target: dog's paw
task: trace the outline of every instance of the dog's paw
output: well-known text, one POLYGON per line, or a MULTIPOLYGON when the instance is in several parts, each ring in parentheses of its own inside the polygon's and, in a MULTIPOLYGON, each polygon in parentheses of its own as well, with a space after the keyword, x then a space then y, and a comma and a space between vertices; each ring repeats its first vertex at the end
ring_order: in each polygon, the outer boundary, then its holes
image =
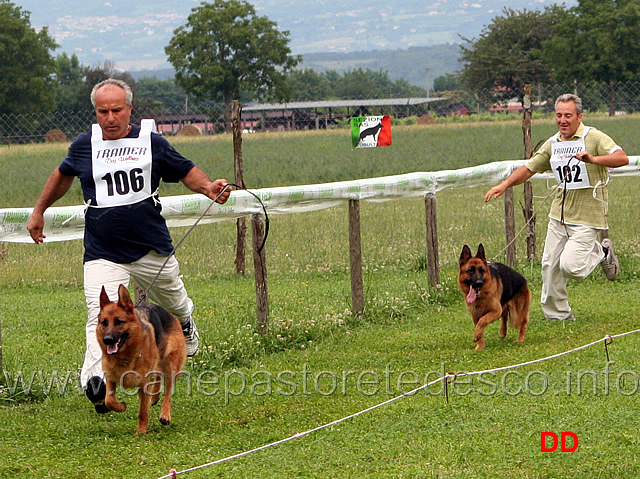
POLYGON ((479 341, 475 348, 476 352, 477 351, 484 349, 485 345, 484 341, 481 341, 480 343, 479 341))
POLYGON ((167 426, 171 424, 171 419, 170 415, 169 417, 160 416, 160 423, 165 426, 167 426))
POLYGON ((125 402, 117 401, 118 400, 112 401, 106 400, 105 403, 109 410, 116 412, 123 412, 125 411, 127 407, 125 402))

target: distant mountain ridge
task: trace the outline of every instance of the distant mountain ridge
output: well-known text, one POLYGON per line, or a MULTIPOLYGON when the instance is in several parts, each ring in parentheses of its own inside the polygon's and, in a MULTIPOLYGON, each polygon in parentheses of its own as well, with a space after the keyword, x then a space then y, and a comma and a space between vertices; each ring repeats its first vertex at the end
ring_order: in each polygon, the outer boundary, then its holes
MULTIPOLYGON (((279 29, 290 31, 290 46, 294 54, 310 55, 322 52, 343 53, 375 51, 379 52, 405 50, 410 53, 411 48, 460 43, 460 33, 470 39, 477 37, 485 26, 502 13, 504 8, 538 10, 557 2, 552 0, 368 0, 362 3, 350 0, 249 0, 259 16, 265 16, 277 23, 279 29)), ((201 0, 143 0, 136 2, 121 0, 104 0, 100 2, 86 2, 82 0, 11 0, 24 10, 30 12, 31 24, 36 28, 47 26, 50 34, 62 46, 56 53, 76 54, 83 65, 93 66, 100 62, 111 61, 125 71, 168 68, 164 48, 169 42, 175 29, 185 24, 192 9, 200 5, 201 0)), ((416 65, 416 69, 433 68, 438 71, 434 65, 416 65)), ((305 61, 314 66, 317 59, 306 57, 305 61)), ((570 7, 578 0, 567 0, 563 3, 570 7)), ((410 81, 415 84, 418 80, 412 76, 410 81)), ((364 60, 373 65, 373 60, 364 60)))
MULTIPOLYGON (((439 76, 458 71, 462 66, 458 59, 460 51, 460 46, 455 44, 443 44, 426 47, 412 47, 408 49, 381 50, 341 53, 332 52, 320 53, 311 53, 303 55, 303 61, 299 68, 310 68, 318 72, 333 70, 341 74, 347 71, 359 68, 375 71, 388 71, 390 80, 404 79, 414 85, 425 87, 427 79, 426 68, 430 69, 428 73, 430 88, 433 84, 433 80, 439 76)), ((161 80, 174 77, 175 71, 171 68, 164 69, 131 71, 133 78, 154 77, 161 80)))
POLYGON ((366 69, 388 71, 390 80, 404 79, 414 85, 425 87, 428 76, 430 88, 433 84, 433 80, 439 76, 449 73, 454 73, 463 67, 459 60, 460 48, 459 44, 442 44, 425 47, 412 47, 407 49, 377 50, 361 52, 337 53, 312 53, 304 55, 302 66, 319 71, 334 70, 340 73, 358 68, 366 69))

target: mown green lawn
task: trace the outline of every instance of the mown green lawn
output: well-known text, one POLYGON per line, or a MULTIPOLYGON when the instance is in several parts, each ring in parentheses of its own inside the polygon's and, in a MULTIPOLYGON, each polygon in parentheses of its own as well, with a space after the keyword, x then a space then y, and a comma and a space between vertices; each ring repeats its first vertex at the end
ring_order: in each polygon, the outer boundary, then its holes
MULTIPOLYGON (((473 351, 472 324, 456 285, 457 261, 462 245, 484 243, 490 257, 503 247, 502 202, 482 203, 485 188, 450 189, 438 194, 438 223, 442 284, 437 288, 428 284, 425 268, 424 204, 420 199, 361 204, 366 315, 363 320, 351 316, 346 206, 314 213, 273 216, 266 249, 270 300, 270 334, 261 337, 255 329, 255 291, 251 271, 242 278, 233 273, 235 224, 228 222, 198 227, 178 253, 186 285, 196 304, 196 317, 204 344, 201 353, 189 362, 174 399, 173 425, 161 427, 154 407, 148 436, 134 436, 138 398, 123 396, 130 407, 125 413, 97 416, 75 380, 83 358, 86 314, 82 290, 81 241, 33 245, 1 244, 0 307, 4 368, 0 400, 0 477, 81 477, 156 478, 256 448, 332 422, 381 403, 449 373, 481 371, 542 358, 638 328, 638 284, 640 228, 635 211, 637 178, 614 178, 611 183, 610 225, 624 271, 617 282, 607 282, 599 270, 582 283, 571 283, 570 296, 578 321, 568 324, 543 321, 539 306, 540 263, 520 260, 517 268, 528 278, 534 299, 526 342, 516 345, 513 330, 501 341, 496 323, 487 330, 487 347, 480 352, 473 351), (33 392, 24 396, 33 377, 33 392)), ((217 477, 514 477, 518 478, 637 477, 640 471, 637 410, 640 372, 636 353, 640 336, 632 333, 609 344, 609 364, 603 343, 566 356, 512 370, 457 378, 444 393, 443 382, 341 423, 247 456, 184 474, 192 478, 217 477), (576 433, 580 444, 575 452, 541 452, 541 432, 576 433)), ((255 187, 315 183, 463 166, 520 157, 519 123, 395 129, 393 147, 352 153, 342 132, 251 137, 244 140, 248 184, 255 187)), ((64 154, 64 147, 13 147, 0 149, 0 207, 31 206, 49 172, 64 154)), ((219 176, 231 177, 229 139, 219 138, 176 144, 200 163, 226 161, 219 176)), ((637 119, 594 119, 632 154, 640 150, 632 134, 637 119)), ((543 249, 546 206, 537 217, 538 255, 543 249)), ((546 185, 534 181, 536 196, 546 195, 546 185)), ((554 131, 551 123, 540 126, 540 138, 554 131)), ((518 251, 523 258, 524 239, 518 239, 518 251)), ((184 193, 177 185, 164 194, 184 193)), ((64 201, 77 204, 73 191, 64 201)), ((175 229, 174 238, 179 238, 186 229, 175 229)))

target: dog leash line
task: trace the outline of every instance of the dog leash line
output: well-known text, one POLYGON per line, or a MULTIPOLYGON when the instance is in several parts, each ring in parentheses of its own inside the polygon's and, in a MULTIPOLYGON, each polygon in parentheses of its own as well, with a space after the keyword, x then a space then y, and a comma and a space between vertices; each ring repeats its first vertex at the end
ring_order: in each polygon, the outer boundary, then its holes
POLYGON ((149 292, 159 277, 168 262, 185 240, 193 231, 199 223, 207 214, 211 208, 228 188, 234 187, 239 190, 244 190, 255 198, 261 205, 265 218, 265 229, 262 241, 257 251, 258 255, 261 253, 265 245, 269 230, 269 220, 265 204, 262 201, 259 196, 245 187, 232 183, 227 183, 200 216, 188 230, 174 247, 161 266, 149 285, 136 301, 135 306, 137 306, 145 300, 149 292))
MULTIPOLYGON (((521 228, 507 244, 499 253, 489 260, 489 262, 495 262, 496 259, 506 252, 506 251, 522 233, 526 229, 530 222, 534 220, 539 210, 561 185, 564 185, 564 190, 562 202, 562 207, 561 220, 564 225, 564 203, 566 192, 566 183, 570 170, 567 168, 561 182, 557 183, 538 206, 530 217, 521 228)), ((577 159, 577 156, 573 156, 568 160, 567 166, 574 158, 577 159)))

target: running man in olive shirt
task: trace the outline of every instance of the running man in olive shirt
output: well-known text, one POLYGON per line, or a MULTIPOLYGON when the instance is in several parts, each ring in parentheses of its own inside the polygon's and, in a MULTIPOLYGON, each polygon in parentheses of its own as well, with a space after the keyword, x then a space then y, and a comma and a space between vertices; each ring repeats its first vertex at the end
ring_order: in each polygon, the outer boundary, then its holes
POLYGON ((545 319, 556 320, 576 320, 568 301, 567 286, 569 279, 584 279, 600 264, 608 280, 613 280, 619 275, 620 267, 611 239, 606 238, 600 243, 597 236, 600 231, 608 229, 608 169, 628 165, 628 156, 609 136, 594 128, 582 125, 582 101, 577 95, 563 94, 555 101, 555 115, 558 132, 548 139, 527 163, 516 170, 505 180, 488 191, 485 196, 485 201, 500 197, 507 188, 521 184, 537 173, 551 171, 560 185, 555 194, 549 215, 549 221, 542 260, 542 284, 541 304, 545 319))

